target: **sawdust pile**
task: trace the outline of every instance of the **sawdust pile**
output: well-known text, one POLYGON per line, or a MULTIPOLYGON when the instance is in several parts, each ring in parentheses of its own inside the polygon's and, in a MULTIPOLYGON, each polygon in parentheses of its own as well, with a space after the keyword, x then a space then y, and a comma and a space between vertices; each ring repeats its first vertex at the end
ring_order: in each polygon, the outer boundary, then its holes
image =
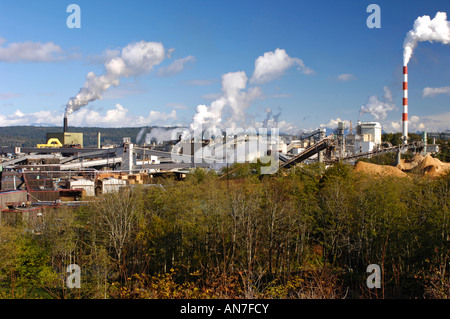
POLYGON ((387 165, 380 165, 359 161, 354 168, 355 172, 362 172, 371 175, 404 177, 408 176, 407 172, 409 172, 431 177, 438 177, 447 174, 450 170, 450 163, 446 163, 434 158, 430 155, 423 156, 419 154, 415 154, 412 158, 407 160, 403 159, 400 162, 396 167, 387 165))
POLYGON ((438 159, 434 158, 429 155, 427 155, 421 162, 419 166, 420 170, 426 175, 433 177, 438 177, 447 174, 450 170, 450 163, 446 163, 441 161, 438 159))
POLYGON ((355 169, 355 172, 359 172, 371 175, 385 176, 389 176, 404 177, 408 176, 407 174, 398 168, 393 166, 385 165, 381 165, 360 161, 356 164, 354 171, 355 169))
POLYGON ((401 159, 399 164, 397 166, 400 170, 408 172, 409 171, 411 171, 419 166, 424 159, 424 157, 423 156, 419 154, 415 154, 411 159, 401 159))

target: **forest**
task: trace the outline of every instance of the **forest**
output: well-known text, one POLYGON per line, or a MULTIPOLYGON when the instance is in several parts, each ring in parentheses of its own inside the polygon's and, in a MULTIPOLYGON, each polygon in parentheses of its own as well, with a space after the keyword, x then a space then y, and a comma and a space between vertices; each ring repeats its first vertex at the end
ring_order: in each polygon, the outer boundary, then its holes
POLYGON ((268 175, 258 175, 258 164, 238 166, 227 176, 198 168, 181 181, 170 178, 158 180, 153 186, 127 189, 115 194, 105 194, 86 205, 75 208, 47 209, 40 229, 34 232, 27 231, 27 225, 0 225, 0 298, 93 299, 200 299, 204 298, 331 299, 413 298, 438 299, 450 297, 449 267, 450 247, 449 200, 450 175, 431 179, 424 176, 396 177, 375 177, 354 172, 352 165, 339 163, 327 168, 318 163, 268 175), (66 266, 77 263, 81 270, 81 288, 68 289, 66 266), (371 264, 378 264, 381 270, 381 288, 368 289, 366 269, 371 264))

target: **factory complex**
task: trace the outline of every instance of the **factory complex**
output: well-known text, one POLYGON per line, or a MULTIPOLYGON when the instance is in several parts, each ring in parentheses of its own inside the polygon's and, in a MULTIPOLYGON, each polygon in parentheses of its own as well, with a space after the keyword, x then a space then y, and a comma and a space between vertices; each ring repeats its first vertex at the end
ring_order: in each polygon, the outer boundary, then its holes
POLYGON ((409 149, 423 154, 439 152, 437 145, 426 145, 427 137, 425 132, 423 141, 394 146, 389 143, 382 143, 382 128, 379 122, 358 122, 354 131, 351 122, 348 129, 343 122, 339 122, 336 130, 330 134, 323 128, 296 136, 271 136, 268 140, 256 133, 252 134, 247 130, 238 135, 198 140, 190 139, 183 141, 179 135, 178 140, 136 145, 131 142, 131 138, 124 137, 121 145, 102 145, 100 132, 98 136, 97 147, 83 148, 83 133, 68 132, 67 118, 65 116, 62 133, 47 133, 47 143, 29 147, 1 147, 1 157, 0 222, 7 221, 14 222, 18 220, 36 221, 42 214, 42 209, 46 207, 77 206, 95 199, 97 195, 118 192, 121 188, 140 186, 145 187, 162 186, 155 182, 155 177, 168 176, 183 179, 190 170, 201 167, 218 171, 230 163, 245 163, 255 162, 266 156, 270 156, 272 163, 277 165, 276 169, 293 167, 300 163, 322 162, 329 164, 339 161, 353 162, 359 158, 390 152, 401 153, 409 149), (212 159, 211 152, 206 154, 203 150, 212 147, 216 151, 212 159), (244 149, 243 153, 235 152, 244 149))

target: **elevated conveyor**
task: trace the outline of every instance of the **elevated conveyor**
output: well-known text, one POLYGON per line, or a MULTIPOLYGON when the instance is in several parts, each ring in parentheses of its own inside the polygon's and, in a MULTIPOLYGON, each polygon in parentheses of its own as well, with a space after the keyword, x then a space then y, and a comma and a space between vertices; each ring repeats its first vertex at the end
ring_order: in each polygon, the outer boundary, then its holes
POLYGON ((334 139, 331 137, 327 137, 308 147, 302 152, 286 162, 281 164, 279 168, 289 168, 311 157, 334 144, 334 139))

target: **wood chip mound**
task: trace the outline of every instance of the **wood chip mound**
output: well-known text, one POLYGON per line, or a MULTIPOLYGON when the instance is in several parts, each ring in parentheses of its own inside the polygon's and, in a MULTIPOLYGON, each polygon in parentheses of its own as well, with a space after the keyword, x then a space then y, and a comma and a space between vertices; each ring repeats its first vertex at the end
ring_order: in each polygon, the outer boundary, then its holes
POLYGON ((421 174, 425 176, 434 177, 438 177, 447 174, 450 170, 450 163, 446 163, 434 158, 430 155, 423 156, 419 154, 415 154, 412 158, 407 160, 403 159, 400 162, 397 166, 381 165, 359 161, 354 168, 355 172, 362 172, 371 175, 404 177, 408 176, 407 172, 413 172, 421 174))
POLYGON ((443 162, 438 159, 434 158, 430 155, 427 155, 422 161, 419 166, 420 170, 426 175, 433 177, 438 177, 447 174, 450 170, 450 163, 447 163, 443 162))
POLYGON ((356 164, 354 171, 355 169, 355 172, 359 172, 364 173, 369 175, 388 176, 403 177, 407 177, 408 175, 400 169, 396 167, 387 165, 379 165, 371 163, 360 161, 356 164))
POLYGON ((420 165, 424 158, 421 154, 416 154, 410 159, 401 159, 399 164, 396 167, 403 171, 410 171, 414 169, 420 165))

